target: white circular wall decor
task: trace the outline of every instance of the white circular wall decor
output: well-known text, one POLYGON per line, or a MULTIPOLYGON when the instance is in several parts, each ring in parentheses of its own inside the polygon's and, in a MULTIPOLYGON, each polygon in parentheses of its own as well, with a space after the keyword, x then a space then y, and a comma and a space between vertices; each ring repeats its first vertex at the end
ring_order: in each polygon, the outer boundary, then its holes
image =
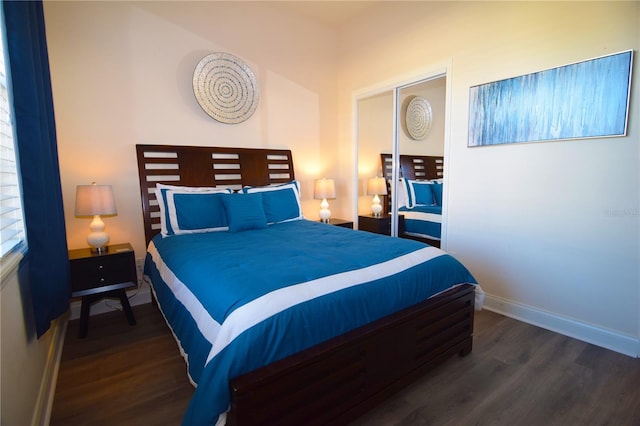
POLYGON ((423 140, 427 135, 431 127, 433 118, 431 105, 424 97, 416 96, 408 103, 405 115, 405 121, 407 130, 411 138, 415 140, 423 140))
POLYGON ((259 99, 259 87, 254 74, 248 65, 239 58, 231 54, 219 52, 207 55, 197 64, 193 76, 193 88, 196 99, 199 104, 208 115, 217 121, 228 124, 236 124, 247 120, 256 110, 259 99))

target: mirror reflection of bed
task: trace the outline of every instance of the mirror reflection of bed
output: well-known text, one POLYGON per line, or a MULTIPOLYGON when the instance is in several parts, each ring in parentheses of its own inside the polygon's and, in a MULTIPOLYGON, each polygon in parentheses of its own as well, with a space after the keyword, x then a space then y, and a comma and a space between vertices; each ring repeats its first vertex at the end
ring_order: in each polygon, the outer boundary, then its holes
MULTIPOLYGON (((442 181, 444 169, 444 157, 438 156, 400 155, 399 164, 399 178, 397 189, 398 214, 403 217, 398 232, 399 237, 412 239, 424 242, 440 248, 442 216, 442 181)), ((387 194, 392 194, 391 188, 392 170, 392 155, 383 153, 380 156, 384 176, 388 186, 387 194)), ((391 212, 391 195, 386 195, 384 202, 387 210, 391 212)))

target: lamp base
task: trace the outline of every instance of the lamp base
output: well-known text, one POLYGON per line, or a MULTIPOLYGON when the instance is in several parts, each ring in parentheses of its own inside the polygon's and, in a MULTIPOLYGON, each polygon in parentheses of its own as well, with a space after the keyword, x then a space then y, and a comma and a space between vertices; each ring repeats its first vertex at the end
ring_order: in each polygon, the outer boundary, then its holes
POLYGON ((331 215, 331 211, 329 209, 329 205, 326 199, 323 199, 321 204, 321 208, 319 212, 319 216, 322 222, 324 223, 328 223, 330 219, 331 215))
POLYGON ((109 241, 109 236, 105 231, 104 233, 105 226, 99 215, 95 215, 93 220, 90 225, 91 233, 87 237, 87 242, 91 248, 92 253, 103 253, 108 251, 107 245, 109 241))
POLYGON ((376 194, 373 199, 371 208, 372 210, 372 215, 375 217, 380 217, 381 215, 382 210, 382 206, 380 202, 380 198, 376 194))
POLYGON ((104 254, 108 252, 108 246, 105 246, 101 247, 91 247, 90 249, 91 253, 98 254, 104 254))

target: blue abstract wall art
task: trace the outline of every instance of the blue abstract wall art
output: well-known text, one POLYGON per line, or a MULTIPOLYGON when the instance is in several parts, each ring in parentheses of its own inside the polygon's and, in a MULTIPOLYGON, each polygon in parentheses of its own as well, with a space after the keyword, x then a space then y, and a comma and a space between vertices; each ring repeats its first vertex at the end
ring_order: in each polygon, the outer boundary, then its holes
POLYGON ((622 136, 626 135, 632 68, 633 51, 631 50, 526 75, 470 87, 469 147, 526 142, 602 137, 622 136))

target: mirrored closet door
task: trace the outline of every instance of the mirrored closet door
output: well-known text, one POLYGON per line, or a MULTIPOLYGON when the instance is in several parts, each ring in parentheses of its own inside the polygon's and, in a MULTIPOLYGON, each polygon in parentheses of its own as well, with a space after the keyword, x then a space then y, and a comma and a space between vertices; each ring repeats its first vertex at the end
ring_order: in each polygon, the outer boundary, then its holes
POLYGON ((390 235, 421 240, 436 246, 440 245, 442 214, 442 181, 444 170, 444 152, 446 97, 446 77, 443 73, 361 96, 357 100, 357 130, 358 154, 357 158, 358 194, 357 206, 358 220, 358 229, 390 235), (387 187, 382 192, 379 180, 375 177, 383 177, 387 187), (378 197, 382 208, 376 206, 378 197))

